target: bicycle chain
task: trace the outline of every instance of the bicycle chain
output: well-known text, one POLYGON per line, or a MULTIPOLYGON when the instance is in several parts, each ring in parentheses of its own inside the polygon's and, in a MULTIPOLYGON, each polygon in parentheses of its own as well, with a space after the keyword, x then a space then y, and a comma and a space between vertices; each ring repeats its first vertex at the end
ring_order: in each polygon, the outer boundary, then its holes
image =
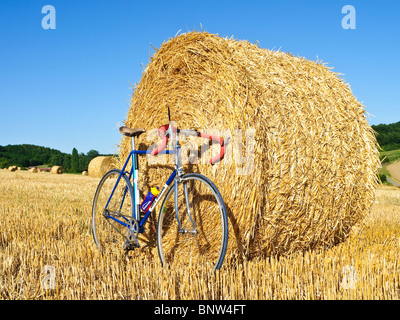
POLYGON ((109 224, 125 239, 127 243, 124 246, 125 251, 133 250, 135 248, 140 248, 140 245, 137 238, 139 233, 139 225, 138 221, 134 218, 129 216, 123 215, 119 213, 111 213, 108 209, 107 211, 109 215, 110 213, 115 217, 123 217, 129 221, 129 225, 128 230, 129 235, 127 236, 125 235, 117 228, 110 222, 108 217, 104 215, 104 216, 109 224), (134 233, 135 228, 136 226, 136 230, 134 233), (132 241, 132 237, 133 239, 135 241, 132 241))

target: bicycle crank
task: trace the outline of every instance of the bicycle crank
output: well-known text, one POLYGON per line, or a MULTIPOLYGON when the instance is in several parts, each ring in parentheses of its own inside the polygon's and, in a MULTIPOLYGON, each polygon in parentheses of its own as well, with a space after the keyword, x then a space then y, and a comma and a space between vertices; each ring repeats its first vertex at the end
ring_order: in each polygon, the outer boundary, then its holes
POLYGON ((127 234, 126 238, 127 240, 124 245, 123 248, 126 252, 137 248, 141 248, 137 238, 139 233, 139 224, 137 220, 133 218, 130 218, 130 221, 129 226, 127 229, 127 234))

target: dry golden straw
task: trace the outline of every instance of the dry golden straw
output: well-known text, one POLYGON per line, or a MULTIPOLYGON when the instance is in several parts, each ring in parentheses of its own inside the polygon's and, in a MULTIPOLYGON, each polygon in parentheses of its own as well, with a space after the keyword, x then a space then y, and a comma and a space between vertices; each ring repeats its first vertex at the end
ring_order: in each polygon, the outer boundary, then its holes
POLYGON ((115 167, 115 161, 113 157, 109 156, 100 156, 93 158, 90 162, 88 168, 88 174, 92 177, 101 177, 110 170, 115 167))
MULTIPOLYGON (((314 62, 282 52, 263 49, 246 41, 238 41, 203 32, 190 32, 175 37, 164 43, 153 55, 132 95, 130 110, 124 125, 132 128, 143 127, 149 130, 168 123, 167 106, 171 109, 172 118, 181 129, 218 130, 232 136, 231 155, 215 166, 209 166, 210 152, 201 155, 208 159, 183 167, 187 171, 200 172, 214 181, 222 194, 227 207, 230 224, 229 254, 250 258, 261 255, 287 254, 299 250, 330 247, 346 239, 354 226, 358 225, 369 211, 374 200, 376 185, 376 174, 380 165, 375 135, 366 119, 364 106, 356 100, 347 84, 320 61, 314 62), (246 140, 245 133, 253 134, 254 146, 246 140), (234 134, 236 129, 241 130, 242 136, 234 134), (241 164, 242 157, 251 161, 241 164)), ((142 170, 141 187, 155 181, 161 186, 166 180, 174 165, 150 165, 143 156, 139 162, 142 170)), ((121 161, 125 160, 130 150, 130 140, 123 137, 120 148, 121 161)), ((138 141, 147 147, 159 138, 151 140, 144 133, 138 141)))
POLYGON ((94 243, 91 228, 91 213, 93 197, 100 179, 72 174, 55 175, 49 174, 32 174, 24 170, 17 173, 0 169, 0 300, 109 300, 114 299, 151 300, 225 300, 303 299, 344 300, 373 299, 399 300, 400 230, 400 188, 378 186, 376 201, 371 212, 366 217, 364 227, 350 235, 345 242, 326 250, 311 250, 277 258, 264 259, 258 258, 234 264, 224 263, 221 270, 215 271, 194 264, 190 268, 174 267, 162 267, 157 254, 152 257, 136 251, 130 253, 130 259, 125 256, 121 249, 103 256, 94 243), (54 267, 54 290, 49 285, 49 273, 45 273, 45 266, 54 267))
POLYGON ((52 167, 50 172, 53 174, 61 174, 63 173, 62 168, 61 166, 54 166, 52 167))

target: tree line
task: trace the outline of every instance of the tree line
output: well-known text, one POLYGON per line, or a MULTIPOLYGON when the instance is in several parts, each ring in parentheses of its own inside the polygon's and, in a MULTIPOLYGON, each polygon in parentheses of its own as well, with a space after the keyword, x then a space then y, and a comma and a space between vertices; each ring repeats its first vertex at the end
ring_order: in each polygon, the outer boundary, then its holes
POLYGON ((34 166, 46 166, 50 167, 55 165, 63 167, 63 171, 69 173, 78 173, 87 170, 89 164, 92 159, 100 155, 98 151, 92 150, 85 154, 83 153, 78 153, 78 150, 74 147, 71 154, 65 153, 58 150, 46 147, 26 144, 21 145, 14 145, 0 146, 0 168, 6 168, 14 165, 22 168, 26 168, 34 166))
POLYGON ((384 124, 374 125, 370 126, 377 132, 377 141, 384 151, 389 151, 393 150, 400 149, 400 120, 399 122, 390 124, 384 124))
MULTIPOLYGON (((58 165, 62 166, 64 172, 77 173, 87 170, 90 162, 93 158, 99 156, 99 152, 95 150, 90 150, 87 154, 79 153, 77 149, 73 148, 72 153, 70 154, 46 147, 26 144, 14 145, 0 146, 0 168, 6 168, 13 165, 25 168, 33 166, 38 166, 45 165, 50 167, 54 165, 58 165)), ((373 130, 377 132, 377 141, 384 151, 388 151, 400 149, 400 121, 396 123, 386 124, 372 125, 373 130)))

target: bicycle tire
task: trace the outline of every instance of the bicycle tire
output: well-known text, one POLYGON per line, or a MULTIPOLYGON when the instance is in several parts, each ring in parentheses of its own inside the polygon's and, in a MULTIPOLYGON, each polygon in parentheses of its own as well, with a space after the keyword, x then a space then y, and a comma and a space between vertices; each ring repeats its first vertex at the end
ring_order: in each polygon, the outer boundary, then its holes
MULTIPOLYGON (((92 232, 95 244, 104 255, 104 250, 119 250, 125 242, 129 239, 128 228, 110 218, 106 218, 103 214, 105 211, 105 207, 108 200, 114 187, 121 170, 116 169, 112 169, 103 176, 98 185, 94 198, 92 208, 92 232)), ((132 186, 127 176, 123 174, 109 202, 107 209, 107 214, 115 217, 132 225, 134 209, 134 199, 132 186), (122 198, 124 200, 121 206, 122 198)))
POLYGON ((168 190, 162 202, 159 212, 157 234, 157 244, 159 256, 162 265, 188 264, 205 265, 212 266, 213 269, 220 269, 224 260, 228 243, 228 222, 225 204, 219 191, 212 181, 200 174, 194 173, 191 173, 181 176, 178 185, 178 201, 179 223, 176 217, 174 196, 172 206, 169 202, 171 196, 175 194, 173 184, 168 190), (186 200, 184 187, 185 183, 188 187, 187 195, 189 199, 189 206, 186 200), (189 207, 190 215, 187 212, 189 207))

